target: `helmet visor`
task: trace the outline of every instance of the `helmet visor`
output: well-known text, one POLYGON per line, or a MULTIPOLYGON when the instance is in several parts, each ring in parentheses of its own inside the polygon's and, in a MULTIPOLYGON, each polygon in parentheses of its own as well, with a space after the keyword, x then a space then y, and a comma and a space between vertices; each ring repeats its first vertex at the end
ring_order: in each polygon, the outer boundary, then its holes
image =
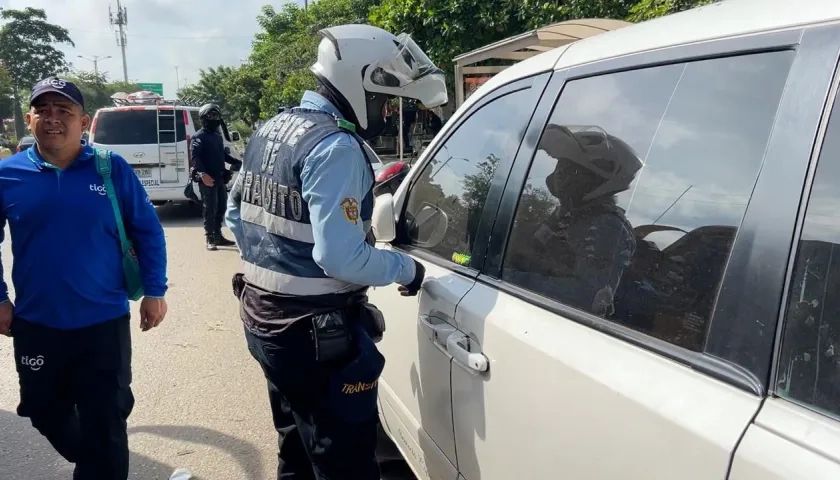
POLYGON ((373 84, 384 89, 392 89, 403 90, 403 94, 394 92, 396 95, 414 98, 420 101, 425 107, 432 108, 447 102, 447 96, 444 73, 434 65, 425 53, 413 40, 408 34, 403 33, 396 37, 394 56, 389 60, 377 63, 372 71, 370 79, 373 84))

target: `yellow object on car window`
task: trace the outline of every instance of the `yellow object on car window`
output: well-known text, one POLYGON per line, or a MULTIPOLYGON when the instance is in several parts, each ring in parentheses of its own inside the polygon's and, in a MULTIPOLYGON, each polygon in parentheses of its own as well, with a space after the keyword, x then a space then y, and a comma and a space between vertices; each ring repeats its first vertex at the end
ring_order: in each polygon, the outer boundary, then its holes
POLYGON ((452 257, 452 261, 457 264, 464 266, 468 266, 471 260, 471 256, 467 254, 458 253, 453 251, 452 257))

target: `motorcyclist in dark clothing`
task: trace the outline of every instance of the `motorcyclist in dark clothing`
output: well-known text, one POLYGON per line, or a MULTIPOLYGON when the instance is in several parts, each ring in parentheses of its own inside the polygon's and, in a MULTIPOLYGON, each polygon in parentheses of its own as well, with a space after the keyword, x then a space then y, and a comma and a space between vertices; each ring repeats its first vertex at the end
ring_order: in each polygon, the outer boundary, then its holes
POLYGON ((546 254, 534 256, 540 259, 541 266, 535 271, 551 278, 552 282, 543 283, 548 288, 557 288, 564 292, 562 296, 579 308, 599 316, 608 317, 615 312, 615 297, 623 274, 631 262, 636 249, 636 240, 632 226, 625 217, 624 210, 616 205, 615 195, 628 189, 642 163, 626 143, 596 127, 573 132, 568 127, 549 125, 540 147, 557 160, 556 168, 546 179, 546 186, 559 203, 547 220, 538 226, 532 235, 533 248, 546 254))
POLYGON ((192 139, 190 147, 192 158, 194 162, 194 180, 198 182, 203 204, 204 225, 207 250, 216 251, 218 246, 232 246, 236 243, 222 236, 221 229, 227 202, 227 192, 226 187, 228 171, 224 164, 241 165, 241 161, 233 158, 225 148, 223 138, 218 131, 222 121, 220 108, 214 104, 205 104, 198 112, 203 127, 192 139))

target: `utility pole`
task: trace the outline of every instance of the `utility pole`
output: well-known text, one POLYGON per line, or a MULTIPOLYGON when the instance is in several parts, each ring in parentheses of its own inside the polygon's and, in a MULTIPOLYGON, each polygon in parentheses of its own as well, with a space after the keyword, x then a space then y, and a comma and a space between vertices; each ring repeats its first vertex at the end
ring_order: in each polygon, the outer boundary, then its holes
POLYGON ((78 55, 78 58, 84 59, 90 61, 94 64, 94 70, 97 77, 99 76, 98 63, 101 59, 102 60, 113 58, 110 56, 101 56, 95 55, 91 58, 80 55, 78 55))
POLYGON ((180 90, 179 71, 179 66, 175 65, 177 66, 174 66, 176 75, 176 95, 179 90, 180 90))
POLYGON ((118 29, 115 33, 117 44, 121 49, 123 66, 124 80, 128 84, 127 63, 125 50, 127 41, 125 32, 125 28, 127 25, 127 13, 125 8, 121 5, 120 0, 117 0, 117 8, 116 14, 112 12, 109 5, 109 21, 112 27, 116 27, 118 29))

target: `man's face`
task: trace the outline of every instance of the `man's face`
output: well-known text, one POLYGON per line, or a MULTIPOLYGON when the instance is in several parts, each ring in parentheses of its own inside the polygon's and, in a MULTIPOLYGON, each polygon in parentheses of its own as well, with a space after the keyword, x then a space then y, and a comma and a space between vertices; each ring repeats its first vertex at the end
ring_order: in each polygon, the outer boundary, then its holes
POLYGON ((86 130, 90 123, 90 117, 84 113, 82 107, 63 96, 55 93, 47 93, 36 98, 26 116, 26 122, 30 131, 36 139, 39 149, 51 151, 58 151, 68 148, 79 148, 82 132, 86 130))

